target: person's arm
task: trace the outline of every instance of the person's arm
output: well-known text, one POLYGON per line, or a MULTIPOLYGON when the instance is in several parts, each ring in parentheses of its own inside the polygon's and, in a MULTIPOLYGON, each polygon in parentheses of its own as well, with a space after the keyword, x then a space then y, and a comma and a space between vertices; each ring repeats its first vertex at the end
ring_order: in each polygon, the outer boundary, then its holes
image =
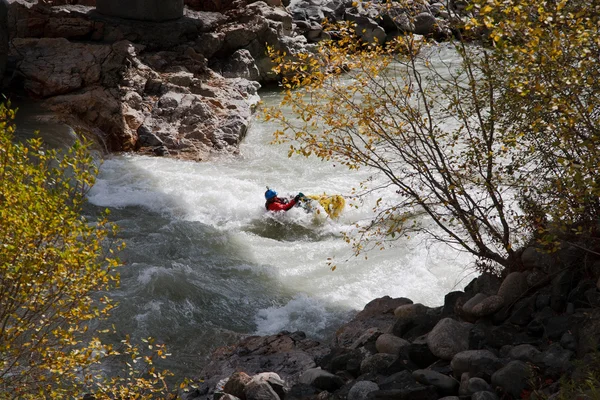
POLYGON ((286 211, 292 208, 296 203, 296 202, 293 198, 291 201, 286 204, 278 202, 273 202, 268 205, 269 212, 270 211, 286 211))

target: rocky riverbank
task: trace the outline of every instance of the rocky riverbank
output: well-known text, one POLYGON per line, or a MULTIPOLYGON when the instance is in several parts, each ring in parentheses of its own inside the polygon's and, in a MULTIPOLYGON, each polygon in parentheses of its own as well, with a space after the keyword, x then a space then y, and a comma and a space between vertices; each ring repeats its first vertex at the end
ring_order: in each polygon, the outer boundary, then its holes
MULTIPOLYGON (((530 246, 521 254, 525 270, 510 273, 503 279, 486 273, 470 282, 463 290, 447 293, 442 307, 428 307, 405 298, 380 298, 372 301, 348 323, 339 329, 330 343, 320 343, 307 338, 302 332, 286 332, 264 337, 251 336, 232 346, 218 349, 196 378, 204 380, 199 387, 186 395, 186 399, 235 399, 258 400, 326 399, 465 400, 575 398, 564 382, 577 382, 587 379, 599 384, 600 358, 598 354, 598 338, 600 334, 600 256, 582 250, 577 245, 566 244, 557 252, 550 255, 530 246)), ((590 386, 582 390, 592 395, 590 386)))
MULTIPOLYGON (((323 20, 355 22, 362 40, 384 42, 395 36, 408 32, 442 39, 451 35, 453 19, 448 12, 460 13, 464 7, 456 0, 451 2, 448 10, 440 3, 416 3, 410 6, 374 4, 368 6, 346 0, 243 1, 237 0, 186 1, 183 17, 159 22, 152 20, 161 17, 141 10, 140 20, 115 17, 122 6, 122 15, 132 18, 137 10, 131 4, 104 0, 103 8, 96 9, 96 0, 1 0, 0 19, 7 21, 0 31, 0 48, 9 42, 7 70, 4 76, 4 94, 22 93, 53 112, 57 120, 71 126, 81 134, 94 138, 108 152, 131 151, 200 161, 216 154, 237 152, 239 144, 245 135, 258 100, 257 91, 262 83, 277 81, 278 77, 272 72, 272 62, 266 53, 267 45, 290 54, 311 51, 317 42, 331 37, 323 28, 323 20)), ((175 2, 167 9, 177 14, 175 2)))

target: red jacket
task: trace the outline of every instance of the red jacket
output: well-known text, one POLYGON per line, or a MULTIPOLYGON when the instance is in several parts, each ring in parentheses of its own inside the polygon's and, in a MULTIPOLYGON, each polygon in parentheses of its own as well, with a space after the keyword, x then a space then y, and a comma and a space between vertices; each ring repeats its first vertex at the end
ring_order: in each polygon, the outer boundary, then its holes
POLYGON ((283 199, 276 197, 271 201, 267 201, 265 205, 267 210, 270 211, 286 211, 292 208, 296 203, 297 202, 293 199, 288 202, 287 202, 283 199))

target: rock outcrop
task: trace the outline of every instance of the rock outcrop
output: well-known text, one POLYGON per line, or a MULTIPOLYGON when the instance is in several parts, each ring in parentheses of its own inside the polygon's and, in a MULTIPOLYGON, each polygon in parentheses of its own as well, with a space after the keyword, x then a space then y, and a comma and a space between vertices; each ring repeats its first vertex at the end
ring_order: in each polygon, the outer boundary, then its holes
MULTIPOLYGON (((198 376, 206 380, 199 390, 188 394, 187 400, 208 399, 234 395, 227 387, 235 387, 238 398, 249 400, 268 399, 424 399, 525 399, 534 389, 541 398, 555 398, 561 391, 559 379, 585 377, 588 370, 600 366, 597 348, 600 288, 596 285, 600 272, 588 269, 594 260, 566 269, 565 260, 573 262, 566 247, 552 257, 547 254, 537 259, 529 259, 529 270, 511 273, 502 280, 487 273, 473 280, 464 290, 447 294, 444 306, 431 308, 403 299, 382 298, 372 301, 351 321, 339 329, 329 345, 321 344, 309 340, 300 332, 250 338, 236 346, 217 351, 210 364, 198 376), (276 373, 283 381, 278 383, 281 392, 254 396, 237 377, 244 372, 250 375, 267 372, 276 373), (474 312, 481 303, 486 312, 474 312), (562 298, 564 302, 552 302, 552 298, 562 298), (226 385, 231 379, 236 384, 226 385)), ((535 249, 531 248, 522 253, 528 258, 535 249)))
MULTIPOLYGON (((168 1, 60 0, 11 0, 7 19, 8 31, 0 31, 0 73, 7 44, 6 32, 10 32, 10 89, 19 88, 55 112, 58 118, 80 132, 97 138, 108 151, 133 151, 199 160, 224 152, 235 153, 246 132, 253 109, 258 100, 257 91, 261 83, 279 80, 267 51, 268 47, 291 55, 312 50, 314 43, 332 37, 323 28, 323 20, 355 22, 357 32, 365 41, 382 43, 396 35, 411 32, 440 38, 450 34, 450 11, 438 4, 419 3, 409 7, 383 7, 374 3, 366 6, 343 0, 260 1, 244 0, 172 0, 168 1)), ((0 23, 8 4, 3 0, 0 4, 0 23)), ((454 14, 459 9, 451 4, 454 14)))

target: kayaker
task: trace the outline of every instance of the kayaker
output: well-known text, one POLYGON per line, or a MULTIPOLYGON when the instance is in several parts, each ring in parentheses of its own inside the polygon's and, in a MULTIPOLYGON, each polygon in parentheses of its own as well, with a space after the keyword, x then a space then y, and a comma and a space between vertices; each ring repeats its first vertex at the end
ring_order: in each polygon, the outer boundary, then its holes
POLYGON ((289 201, 285 199, 278 197, 275 191, 267 188, 267 190, 265 193, 265 197, 266 201, 265 206, 268 211, 272 211, 276 212, 281 211, 287 211, 296 205, 300 199, 300 198, 304 197, 304 193, 298 193, 294 198, 289 201))

